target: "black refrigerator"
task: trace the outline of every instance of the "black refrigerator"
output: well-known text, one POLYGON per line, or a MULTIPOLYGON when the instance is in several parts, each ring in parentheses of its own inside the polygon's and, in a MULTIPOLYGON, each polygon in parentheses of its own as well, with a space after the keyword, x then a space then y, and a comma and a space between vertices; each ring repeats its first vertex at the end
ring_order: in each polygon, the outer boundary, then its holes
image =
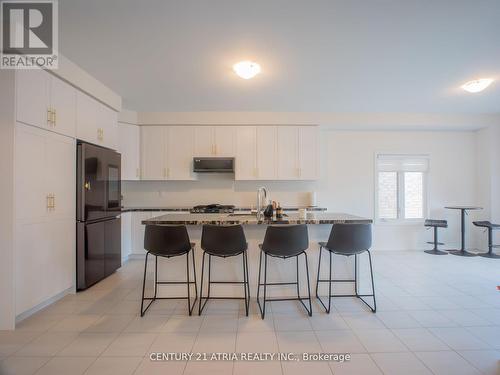
POLYGON ((77 232, 77 254, 76 258, 77 280, 77 290, 84 290, 113 273, 121 266, 121 155, 113 150, 83 142, 77 141, 77 216, 76 220, 77 232))

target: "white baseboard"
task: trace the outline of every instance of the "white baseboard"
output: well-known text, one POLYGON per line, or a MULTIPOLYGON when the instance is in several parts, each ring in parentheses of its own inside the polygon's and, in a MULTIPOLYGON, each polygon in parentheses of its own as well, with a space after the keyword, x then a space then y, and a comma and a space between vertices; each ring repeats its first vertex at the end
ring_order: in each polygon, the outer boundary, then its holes
POLYGON ((67 289, 48 299, 44 301, 32 308, 16 316, 15 320, 16 324, 29 317, 46 307, 61 299, 66 295, 75 293, 75 287, 71 287, 67 289))

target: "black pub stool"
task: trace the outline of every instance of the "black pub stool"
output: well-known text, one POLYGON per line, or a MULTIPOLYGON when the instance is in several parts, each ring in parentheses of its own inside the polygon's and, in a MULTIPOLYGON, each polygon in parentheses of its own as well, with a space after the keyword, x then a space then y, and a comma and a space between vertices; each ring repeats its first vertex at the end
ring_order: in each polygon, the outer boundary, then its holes
POLYGON ((333 224, 328 241, 329 242, 319 242, 320 248, 316 289, 316 296, 325 309, 328 314, 331 308, 331 301, 332 297, 357 297, 368 306, 374 314, 376 311, 376 304, 374 284, 371 254, 369 250, 372 244, 371 224, 333 224), (347 257, 354 255, 354 279, 332 279, 332 254, 342 255, 347 257), (368 254, 370 268, 371 280, 372 294, 359 294, 358 289, 358 282, 357 259, 358 255, 365 252, 369 253, 368 254), (332 294, 332 283, 337 282, 353 282, 355 295, 337 294, 332 294), (329 251, 329 279, 320 279, 321 261, 322 250, 323 248, 329 251), (323 302, 318 294, 318 285, 323 282, 328 283, 328 308, 323 302), (363 297, 373 297, 373 307, 368 304, 363 297))
POLYGON ((429 254, 438 255, 447 255, 448 253, 444 251, 442 251, 438 249, 438 245, 444 245, 444 243, 439 242, 438 239, 438 228, 446 228, 448 227, 447 220, 438 220, 426 219, 423 225, 429 229, 434 227, 434 241, 426 243, 431 244, 435 247, 431 250, 425 250, 424 252, 429 254))
POLYGON ((489 252, 485 253, 478 254, 479 256, 489 258, 500 259, 500 254, 495 254, 493 251, 494 248, 500 248, 500 245, 493 245, 493 231, 496 230, 500 230, 500 224, 494 224, 488 221, 477 221, 473 222, 473 224, 478 227, 486 228, 488 232, 488 246, 489 252))
POLYGON ((266 232, 263 244, 259 245, 261 251, 259 261, 257 300, 262 319, 265 317, 265 312, 266 302, 277 301, 286 301, 299 300, 306 310, 309 316, 312 316, 312 308, 310 290, 310 285, 308 263, 307 255, 305 251, 309 246, 308 232, 306 224, 298 225, 286 225, 268 226, 266 232), (268 255, 274 257, 286 259, 292 257, 296 257, 296 282, 289 282, 267 283, 267 261, 268 255), (267 299, 267 287, 277 285, 297 285, 297 298, 277 298, 267 299), (299 272, 299 255, 304 254, 308 289, 308 297, 300 297, 299 272), (262 254, 264 254, 264 282, 261 283, 262 254), (259 295, 261 286, 263 287, 263 304, 260 303, 259 295), (308 300, 309 308, 305 305, 304 300, 308 300))
POLYGON ((144 247, 147 251, 145 261, 142 293, 141 306, 141 318, 155 300, 176 299, 187 299, 189 315, 191 315, 197 299, 197 291, 194 249, 195 244, 190 242, 189 236, 186 227, 182 225, 164 225, 160 226, 154 225, 147 225, 145 229, 144 247), (186 255, 186 281, 158 281, 158 257, 169 258, 186 255), (168 285, 171 284, 187 284, 187 297, 157 297, 157 289, 158 285, 168 285), (155 256, 155 276, 154 297, 145 297, 145 288, 148 258, 150 254, 155 256), (194 281, 190 281, 190 275, 189 254, 192 253, 192 261, 194 281), (190 290, 193 283, 195 290, 195 298, 192 304, 190 303, 191 299, 190 290), (144 301, 150 301, 144 310, 144 301))
POLYGON ((247 249, 248 247, 243 229, 241 225, 203 225, 202 232, 201 246, 204 251, 202 261, 202 268, 200 294, 199 309, 200 316, 209 299, 231 299, 244 300, 246 313, 248 317, 250 297, 248 270, 247 249), (212 281, 211 276, 211 261, 213 256, 224 258, 236 256, 242 255, 243 281, 212 281), (244 293, 244 297, 212 297, 210 294, 211 284, 243 284, 244 293), (203 288, 205 261, 205 255, 208 255, 208 286, 207 297, 203 297, 203 288))

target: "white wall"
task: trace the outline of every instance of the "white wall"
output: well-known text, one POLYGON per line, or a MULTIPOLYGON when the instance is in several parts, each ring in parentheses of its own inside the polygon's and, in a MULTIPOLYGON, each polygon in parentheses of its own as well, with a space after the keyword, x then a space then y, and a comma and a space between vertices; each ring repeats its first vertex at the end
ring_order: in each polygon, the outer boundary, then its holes
MULTIPOLYGON (((500 125, 482 129, 477 132, 477 165, 478 199, 478 204, 486 208, 480 214, 480 218, 484 220, 489 220, 495 223, 500 223, 500 125)), ((477 242, 479 247, 486 250, 487 244, 487 238, 486 234, 482 233, 477 235, 477 242)), ((500 237, 496 237, 495 243, 500 243, 500 237)))
MULTIPOLYGON (((428 153, 431 157, 429 177, 429 217, 449 219, 450 228, 443 232, 442 239, 450 246, 457 246, 459 239, 459 212, 444 209, 444 205, 461 204, 476 204, 476 131, 431 131, 419 132, 397 131, 348 131, 330 130, 322 128, 321 133, 321 179, 315 182, 239 182, 226 175, 202 175, 198 181, 174 182, 125 182, 123 188, 124 206, 188 206, 207 203, 225 203, 246 206, 255 204, 255 192, 258 186, 264 185, 269 189, 272 198, 285 205, 309 205, 309 191, 317 191, 317 204, 336 212, 346 212, 370 218, 374 217, 374 156, 376 152, 415 153, 428 153)), ((420 225, 380 225, 374 225, 374 248, 388 250, 422 249, 432 235, 420 225)), ((471 230, 469 240, 473 243, 473 234, 471 230)), ((475 216, 474 212, 467 220, 471 221, 475 216)))
POLYGON ((14 180, 13 176, 14 154, 14 122, 15 76, 13 70, 0 70, 0 173, 1 177, 0 182, 0 295, 0 330, 9 329, 13 329, 15 324, 14 299, 14 286, 13 267, 14 263, 13 250, 13 188, 14 180))

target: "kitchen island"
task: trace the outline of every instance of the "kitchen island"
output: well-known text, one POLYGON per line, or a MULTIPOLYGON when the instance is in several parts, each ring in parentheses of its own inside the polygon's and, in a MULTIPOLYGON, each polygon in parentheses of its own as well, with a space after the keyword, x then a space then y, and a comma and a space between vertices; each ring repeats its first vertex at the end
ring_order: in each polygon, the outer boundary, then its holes
MULTIPOLYGON (((199 245, 201 240, 202 226, 206 224, 225 225, 239 224, 243 225, 248 245, 249 276, 252 297, 256 296, 257 279, 260 249, 258 245, 262 243, 267 225, 308 224, 309 244, 308 254, 311 285, 311 294, 315 292, 319 249, 318 242, 328 240, 332 224, 358 223, 371 224, 373 219, 366 218, 344 213, 316 212, 307 212, 306 217, 302 217, 296 212, 287 212, 282 219, 270 218, 257 219, 256 215, 249 212, 236 212, 232 214, 204 214, 170 213, 141 221, 145 225, 187 225, 190 241, 195 243, 196 266, 200 271, 202 250, 199 245)), ((242 280, 241 255, 230 258, 213 258, 213 280, 221 281, 242 280)), ((169 259, 158 259, 159 280, 185 280, 185 257, 178 257, 169 259)), ((295 281, 295 258, 283 261, 283 259, 276 260, 271 257, 268 262, 269 274, 274 282, 295 281)), ((354 271, 352 257, 334 256, 334 271, 335 278, 352 278, 354 271)), ((243 292, 240 285, 221 284, 212 286, 214 296, 240 296, 243 292)), ((283 286, 278 286, 268 289, 272 296, 292 296, 296 291, 295 287, 283 286)), ((159 286, 159 295, 171 296, 172 294, 185 295, 185 287, 169 286, 159 286)), ((301 293, 307 293, 306 277, 302 262, 300 271, 301 293)), ((352 293, 352 286, 348 283, 343 283, 334 292, 339 293, 352 293)), ((368 261, 361 256, 357 266, 362 268, 361 275, 367 274, 368 261)), ((360 284, 361 292, 366 284, 362 278, 360 284)), ((327 288, 325 283, 319 293, 324 294, 327 288)), ((321 267, 325 273, 321 277, 326 277, 327 267, 321 267)), ((327 258, 324 252, 322 261, 326 262, 327 258)), ((196 274, 199 282, 200 272, 196 274)))
POLYGON ((371 224, 373 220, 343 213, 313 212, 308 212, 305 218, 296 213, 286 213, 283 217, 279 219, 275 217, 258 219, 255 214, 247 213, 221 214, 166 214, 143 221, 142 224, 147 225, 172 225, 176 224, 183 225, 202 225, 206 224, 223 225, 241 224, 242 225, 264 225, 287 224, 312 224, 317 225, 355 223, 371 224))

